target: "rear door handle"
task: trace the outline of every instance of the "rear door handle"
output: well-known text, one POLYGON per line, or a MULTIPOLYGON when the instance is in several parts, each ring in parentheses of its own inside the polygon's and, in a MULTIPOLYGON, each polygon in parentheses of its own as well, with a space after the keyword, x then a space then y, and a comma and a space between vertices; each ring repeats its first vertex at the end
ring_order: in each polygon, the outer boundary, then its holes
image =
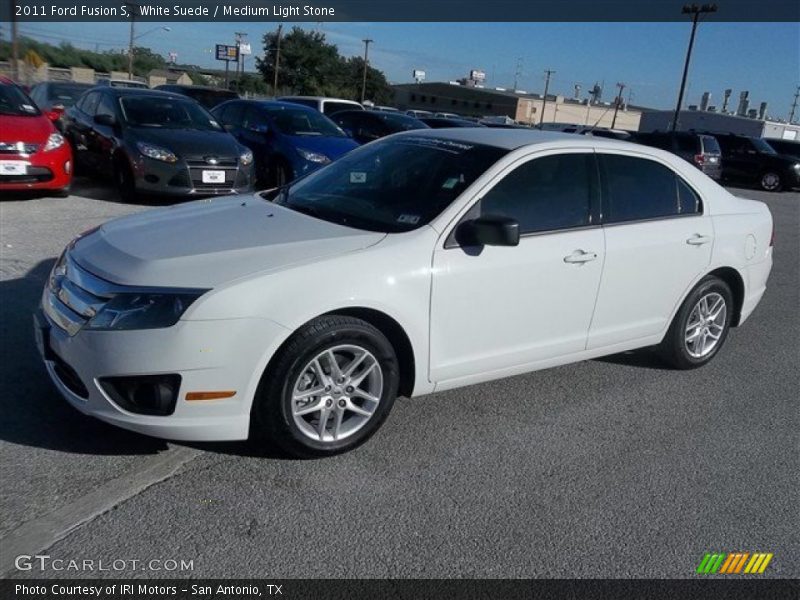
POLYGON ((590 252, 586 252, 582 250, 577 250, 571 254, 567 256, 563 259, 565 263, 569 263, 573 264, 578 263, 584 263, 595 260, 598 254, 590 252))
POLYGON ((697 246, 706 244, 711 242, 713 238, 707 235, 696 234, 686 240, 686 243, 690 245, 695 245, 697 246))

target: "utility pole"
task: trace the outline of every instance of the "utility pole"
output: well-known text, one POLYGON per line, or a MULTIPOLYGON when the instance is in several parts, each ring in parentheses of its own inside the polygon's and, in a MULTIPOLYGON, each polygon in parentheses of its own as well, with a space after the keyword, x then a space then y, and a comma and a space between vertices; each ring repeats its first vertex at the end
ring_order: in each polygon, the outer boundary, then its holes
POLYGON ((280 56, 280 48, 281 40, 282 24, 279 24, 277 32, 276 47, 276 53, 274 69, 273 96, 277 96, 278 80, 278 76, 280 56))
POLYGON ((682 14, 692 14, 692 26, 690 38, 685 61, 683 73, 675 112, 673 117, 671 131, 676 131, 685 90, 689 66, 698 22, 701 14, 713 13, 717 11, 717 4, 705 4, 701 6, 694 4, 690 5, 685 5, 682 9, 682 14))
POLYGON ((17 22, 15 12, 17 11, 13 10, 11 12, 11 34, 12 56, 12 75, 15 82, 19 82, 19 59, 18 36, 17 22))
POLYGON ((515 92, 518 88, 518 83, 522 76, 523 62, 522 56, 517 59, 514 81, 513 89, 515 92))
POLYGON ((126 5, 130 10, 130 30, 129 37, 128 60, 128 75, 129 81, 133 79, 134 42, 135 37, 134 34, 135 19, 139 5, 132 2, 127 2, 126 5))
POLYGON ((368 52, 369 44, 373 42, 374 40, 368 38, 361 40, 365 43, 364 64, 362 81, 361 94, 361 101, 362 105, 365 100, 366 81, 368 65, 368 52))
POLYGON ((791 111, 789 117, 789 123, 792 123, 794 119, 795 113, 798 103, 798 97, 800 97, 800 86, 797 86, 795 93, 793 97, 793 102, 791 107, 791 111))
POLYGON ((543 122, 545 117, 545 109, 547 102, 547 98, 549 86, 550 79, 551 75, 555 73, 555 70, 545 69, 546 78, 545 87, 543 96, 542 107, 542 113, 539 122, 539 128, 542 129, 543 122))
POLYGON ((623 91, 626 85, 620 82, 615 85, 619 88, 618 94, 615 101, 615 107, 614 111, 611 125, 611 129, 615 128, 616 120, 619 108, 622 102, 622 97, 623 91))

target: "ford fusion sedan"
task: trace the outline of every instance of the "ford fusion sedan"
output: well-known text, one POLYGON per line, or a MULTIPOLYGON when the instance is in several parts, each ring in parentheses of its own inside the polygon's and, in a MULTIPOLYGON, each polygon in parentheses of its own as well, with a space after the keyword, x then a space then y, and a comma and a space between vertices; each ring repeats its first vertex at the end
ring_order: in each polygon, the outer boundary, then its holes
POLYGON ((164 92, 107 86, 94 88, 83 95, 65 115, 65 133, 74 149, 77 166, 89 172, 114 179, 123 200, 131 202, 144 195, 193 196, 228 195, 252 190, 253 184, 253 154, 220 126, 211 114, 196 102, 184 96, 164 92))
POLYGON ((221 104, 212 111, 219 122, 242 143, 255 153, 256 179, 259 186, 268 187, 279 186, 305 175, 335 160, 358 146, 330 119, 316 110, 290 102, 236 100, 221 104))
POLYGON ((123 217, 74 239, 59 258, 44 289, 35 333, 48 371, 57 388, 76 409, 110 423, 150 435, 183 440, 238 440, 253 436, 267 438, 298 455, 328 455, 353 448, 379 430, 398 395, 416 396, 653 345, 668 363, 681 370, 703 366, 721 351, 731 328, 745 323, 764 294, 772 263, 772 218, 765 204, 735 197, 687 162, 663 150, 617 141, 535 131, 464 128, 405 132, 368 144, 290 185, 258 195, 214 199, 123 217))
POLYGON ((0 76, 0 191, 28 191, 49 190, 60 196, 68 195, 72 177, 72 152, 66 140, 52 122, 60 117, 61 112, 52 112, 45 115, 23 91, 9 79, 0 76))

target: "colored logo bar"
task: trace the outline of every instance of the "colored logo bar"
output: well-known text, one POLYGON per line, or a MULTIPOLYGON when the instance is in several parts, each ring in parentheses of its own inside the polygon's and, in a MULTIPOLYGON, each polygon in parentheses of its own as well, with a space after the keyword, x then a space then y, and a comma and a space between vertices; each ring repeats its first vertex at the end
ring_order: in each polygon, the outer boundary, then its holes
POLYGON ((696 574, 763 574, 773 557, 773 553, 756 553, 738 552, 736 553, 706 553, 700 563, 696 570, 696 574))

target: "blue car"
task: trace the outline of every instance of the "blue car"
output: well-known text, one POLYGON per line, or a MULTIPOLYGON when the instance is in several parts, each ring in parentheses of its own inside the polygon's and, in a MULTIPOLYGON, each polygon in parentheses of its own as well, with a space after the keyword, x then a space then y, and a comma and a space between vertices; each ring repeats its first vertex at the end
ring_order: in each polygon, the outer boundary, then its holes
POLYGON ((360 145, 351 139, 330 119, 317 111, 294 103, 274 101, 232 100, 213 108, 212 115, 242 144, 252 150, 255 158, 256 186, 267 188, 281 186, 335 160, 360 145))

